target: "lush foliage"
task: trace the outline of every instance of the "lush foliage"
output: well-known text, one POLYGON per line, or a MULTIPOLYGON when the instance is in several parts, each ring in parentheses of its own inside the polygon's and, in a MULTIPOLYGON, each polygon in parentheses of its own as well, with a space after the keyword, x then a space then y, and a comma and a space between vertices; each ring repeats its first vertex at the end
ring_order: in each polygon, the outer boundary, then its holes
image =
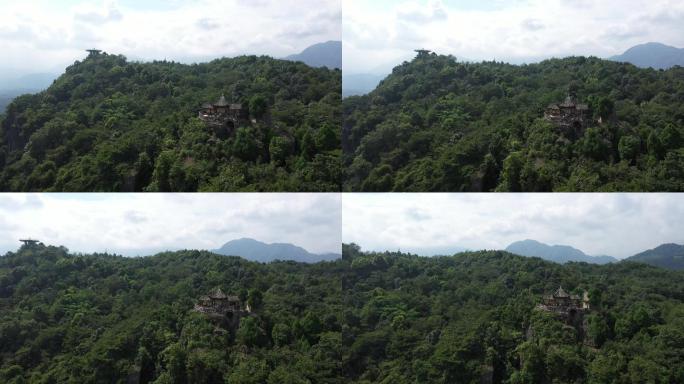
POLYGON ((252 56, 215 60, 209 63, 188 65, 169 62, 137 63, 128 61, 122 56, 99 54, 75 63, 44 92, 18 97, 8 107, 4 117, 0 116, 0 189, 15 191, 252 191, 339 191, 341 182, 339 128, 341 120, 341 71, 311 68, 301 63, 252 56), (201 103, 216 101, 223 93, 229 101, 243 103, 256 123, 246 124, 228 138, 217 137, 196 117, 201 103))
POLYGON ((627 262, 605 265, 574 263, 561 265, 535 258, 520 257, 501 251, 485 251, 430 258, 398 253, 363 253, 355 244, 343 245, 343 258, 350 268, 344 279, 343 371, 346 377, 356 383, 481 383, 684 383, 684 274, 642 264, 627 262), (588 289, 592 308, 586 318, 585 329, 571 327, 549 313, 534 309, 544 295, 552 292, 560 286, 578 293, 588 289), (586 340, 579 334, 586 331, 586 340))
POLYGON ((401 64, 371 94, 343 99, 344 116, 342 137, 345 190, 368 191, 677 191, 684 190, 684 68, 676 67, 666 71, 638 68, 629 64, 582 57, 549 60, 536 64, 518 66, 494 62, 459 63, 453 57, 422 53, 415 60, 401 64), (566 138, 542 116, 548 104, 562 102, 572 87, 581 101, 590 105, 592 125, 577 140, 566 138))
POLYGON ((261 264, 200 251, 183 251, 138 258, 127 258, 105 254, 83 255, 69 254, 65 248, 36 246, 26 247, 0 258, 0 383, 126 383, 129 377, 140 377, 140 383, 342 383, 339 376, 341 357, 341 286, 342 262, 311 264, 284 262, 261 264), (204 315, 191 311, 197 298, 216 287, 240 296, 243 303, 249 303, 255 315, 243 318, 237 331, 217 329, 204 315))

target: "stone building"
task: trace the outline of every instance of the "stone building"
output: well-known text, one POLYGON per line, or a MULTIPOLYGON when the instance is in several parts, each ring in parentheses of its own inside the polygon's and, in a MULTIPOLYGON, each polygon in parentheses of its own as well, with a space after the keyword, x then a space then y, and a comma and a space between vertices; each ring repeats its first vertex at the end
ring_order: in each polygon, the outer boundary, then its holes
POLYGON ((200 297, 197 303, 194 307, 194 311, 202 313, 219 325, 227 328, 236 329, 239 327, 240 318, 249 312, 249 308, 243 311, 240 300, 237 296, 231 295, 226 295, 220 288, 216 288, 208 294, 200 297))
POLYGON ((248 121, 248 116, 247 111, 243 108, 242 104, 234 103, 229 103, 223 95, 216 103, 204 103, 198 112, 198 116, 208 127, 212 129, 217 136, 222 137, 226 137, 232 135, 236 128, 242 125, 248 121))
POLYGON ((575 328, 577 332, 578 340, 582 341, 586 344, 591 344, 586 336, 587 325, 585 315, 590 311, 590 305, 588 292, 584 291, 582 296, 570 294, 560 286, 555 292, 542 298, 542 301, 536 308, 543 311, 551 313, 561 320, 567 325, 575 328))
POLYGON ((585 291, 582 297, 568 293, 560 286, 554 293, 543 297, 542 302, 539 306, 540 308, 551 312, 563 314, 569 313, 573 311, 584 311, 589 310, 589 300, 588 293, 585 291))
POLYGON ((570 140, 575 140, 583 136, 586 129, 589 125, 590 121, 590 111, 588 105, 579 103, 575 94, 571 92, 566 98, 564 102, 557 104, 550 104, 546 109, 544 115, 545 119, 555 125, 560 132, 570 140))

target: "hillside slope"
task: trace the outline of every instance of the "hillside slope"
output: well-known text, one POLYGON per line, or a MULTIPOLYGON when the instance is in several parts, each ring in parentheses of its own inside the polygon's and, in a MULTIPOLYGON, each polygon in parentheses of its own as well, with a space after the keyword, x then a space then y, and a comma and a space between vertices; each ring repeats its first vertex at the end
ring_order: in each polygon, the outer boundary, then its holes
POLYGON ((189 65, 166 62, 139 63, 129 62, 121 55, 95 54, 70 66, 46 91, 17 98, 8 106, 5 116, 0 118, 0 190, 19 191, 252 191, 334 191, 340 189, 339 139, 341 74, 339 70, 317 69, 298 63, 266 57, 248 56, 189 65), (247 122, 229 137, 216 136, 197 116, 199 107, 206 102, 214 102, 223 94, 229 102, 241 103, 255 122, 247 122))
POLYGON ((623 54, 611 57, 610 60, 630 63, 642 68, 667 69, 677 65, 684 66, 684 49, 674 47, 659 43, 652 42, 635 46, 627 50, 623 54))
POLYGON ((632 261, 644 263, 668 269, 679 270, 684 270, 684 245, 672 244, 663 244, 651 250, 645 251, 625 259, 627 261, 632 261))
POLYGON ((328 41, 328 42, 316 44, 306 48, 301 53, 292 55, 286 57, 286 60, 301 61, 310 66, 315 67, 326 67, 332 69, 342 69, 342 41, 328 41))
POLYGON ((339 373, 342 319, 339 264, 272 263, 264 265, 237 258, 190 250, 164 253, 149 257, 129 258, 103 254, 73 255, 64 248, 38 246, 23 248, 0 257, 0 383, 77 383, 220 383, 313 382, 342 383, 339 373), (237 329, 216 326, 207 316, 192 310, 199 298, 218 287, 228 295, 238 295, 243 311, 249 303, 252 312, 242 317, 237 329))
POLYGON ((359 191, 684 191, 684 100, 680 96, 684 90, 684 68, 679 67, 664 71, 638 68, 632 65, 594 58, 576 57, 548 60, 537 64, 513 65, 495 62, 462 63, 449 56, 419 54, 415 59, 399 66, 370 94, 345 98, 343 102, 344 116, 342 136, 345 190, 359 191), (569 93, 576 94, 578 103, 589 105, 586 120, 588 126, 573 138, 543 118, 546 108, 551 104, 564 102, 569 93))
POLYGON ((344 303, 349 321, 343 340, 344 350, 343 371, 351 383, 419 382, 424 383, 598 383, 679 382, 684 380, 684 281, 683 274, 636 263, 619 263, 603 265, 576 263, 559 264, 499 251, 468 252, 448 257, 427 258, 391 252, 362 253, 357 245, 343 246, 343 258, 349 263, 350 271, 344 278, 344 303), (560 287, 572 294, 581 295, 588 290, 590 310, 583 312, 582 320, 573 325, 550 313, 536 308, 545 296, 554 293, 560 287))

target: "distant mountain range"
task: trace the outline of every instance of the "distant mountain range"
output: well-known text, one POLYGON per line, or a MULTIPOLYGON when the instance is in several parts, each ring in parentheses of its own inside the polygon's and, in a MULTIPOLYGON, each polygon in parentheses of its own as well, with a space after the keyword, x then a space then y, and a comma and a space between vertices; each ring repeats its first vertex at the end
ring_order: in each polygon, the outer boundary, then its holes
POLYGON ((226 242, 221 248, 213 251, 218 254, 229 256, 239 256, 252 261, 261 262, 270 262, 276 260, 291 260, 301 262, 312 263, 322 261, 330 261, 341 258, 341 254, 332 253, 318 254, 314 254, 309 252, 303 248, 287 243, 277 243, 269 244, 248 238, 244 238, 226 242))
POLYGON ((661 245, 653 249, 645 251, 630 257, 624 260, 645 263, 663 268, 677 270, 684 270, 684 245, 679 245, 670 243, 661 245))
POLYGON ((643 68, 651 67, 655 69, 667 69, 677 65, 684 66, 684 49, 674 47, 659 43, 652 42, 635 46, 627 50, 621 55, 611 57, 610 60, 622 62, 627 62, 643 68))
POLYGON ((15 79, 8 79, 6 78, 0 79, 0 114, 3 113, 12 100, 18 96, 29 93, 37 93, 49 87, 58 76, 57 74, 41 73, 37 73, 21 76, 15 79))
POLYGON ((328 41, 328 42, 316 44, 304 49, 301 53, 288 56, 284 59, 295 61, 301 61, 312 67, 327 67, 331 69, 337 68, 342 69, 342 41, 328 41))
POLYGON ((539 257, 543 259, 559 263, 573 262, 584 262, 596 264, 605 264, 619 261, 615 258, 610 256, 590 256, 579 250, 570 246, 562 245, 549 245, 533 240, 525 240, 512 243, 505 250, 509 252, 523 256, 534 257, 539 257))

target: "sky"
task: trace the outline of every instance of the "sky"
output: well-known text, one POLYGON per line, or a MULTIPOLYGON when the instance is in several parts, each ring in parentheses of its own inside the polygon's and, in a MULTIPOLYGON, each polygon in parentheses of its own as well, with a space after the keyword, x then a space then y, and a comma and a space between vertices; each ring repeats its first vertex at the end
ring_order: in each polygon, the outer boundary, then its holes
POLYGON ((512 242, 531 239, 551 245, 570 245, 590 255, 609 255, 621 259, 666 243, 684 244, 684 194, 630 194, 618 193, 568 194, 560 193, 540 194, 467 194, 463 193, 445 194, 392 194, 345 194, 343 201, 343 242, 356 243, 366 250, 402 250, 421 254, 420 249, 456 247, 473 250, 488 249, 504 249, 512 242))
POLYGON ((128 256, 147 255, 166 250, 189 249, 216 249, 230 240, 247 237, 268 243, 285 242, 300 246, 314 253, 341 252, 341 198, 339 194, 272 194, 268 193, 160 194, 0 194, 0 254, 18 249, 20 240, 28 237, 39 240, 48 245, 62 245, 74 252, 109 252, 128 256))
POLYGON ((166 59, 184 62, 234 56, 242 54, 266 54, 277 57, 298 53, 312 44, 341 39, 341 0, 139 0, 0 0, 0 78, 25 73, 61 73, 65 67, 86 56, 85 49, 94 48, 140 60, 166 59))
POLYGON ((658 42, 684 48, 684 2, 680 0, 427 0, 343 0, 343 73, 388 73, 392 67, 415 56, 413 50, 423 48, 469 60, 495 60, 514 63, 531 62, 550 57, 562 57, 573 55, 608 57, 620 54, 634 45, 649 42, 658 42))

